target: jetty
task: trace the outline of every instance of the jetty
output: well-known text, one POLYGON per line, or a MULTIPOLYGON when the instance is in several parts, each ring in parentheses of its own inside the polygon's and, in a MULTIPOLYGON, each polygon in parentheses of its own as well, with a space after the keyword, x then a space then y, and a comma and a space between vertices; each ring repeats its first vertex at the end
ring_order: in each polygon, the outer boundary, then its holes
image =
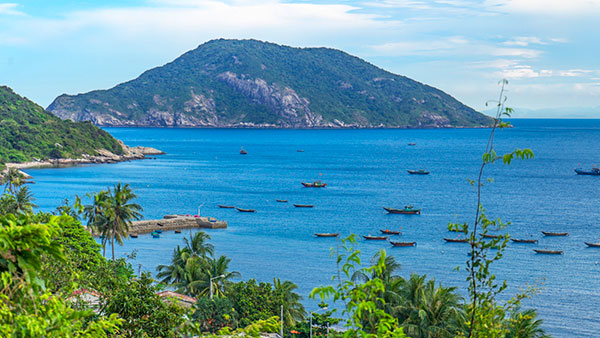
MULTIPOLYGON (((218 220, 212 217, 204 217, 185 215, 167 215, 162 219, 147 220, 133 221, 130 227, 127 236, 149 233, 159 230, 166 231, 198 228, 211 229, 220 229, 227 228, 227 222, 225 221, 218 220)), ((96 232, 88 228, 88 231, 91 231, 94 236, 98 235, 96 232)))

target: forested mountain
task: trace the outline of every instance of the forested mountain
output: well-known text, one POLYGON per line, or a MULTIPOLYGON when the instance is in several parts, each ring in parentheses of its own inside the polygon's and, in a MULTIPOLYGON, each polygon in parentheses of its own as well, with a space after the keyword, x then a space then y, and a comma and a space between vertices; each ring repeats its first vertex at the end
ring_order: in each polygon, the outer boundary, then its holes
POLYGON ((440 127, 476 127, 489 125, 492 119, 464 105, 446 93, 403 76, 393 74, 342 51, 326 48, 296 48, 253 40, 227 40, 221 39, 207 42, 167 64, 147 71, 134 80, 120 84, 113 88, 76 95, 60 95, 47 109, 61 118, 77 121, 89 121, 102 126, 181 126, 314 128, 358 127, 362 128, 385 127, 415 128, 440 127))

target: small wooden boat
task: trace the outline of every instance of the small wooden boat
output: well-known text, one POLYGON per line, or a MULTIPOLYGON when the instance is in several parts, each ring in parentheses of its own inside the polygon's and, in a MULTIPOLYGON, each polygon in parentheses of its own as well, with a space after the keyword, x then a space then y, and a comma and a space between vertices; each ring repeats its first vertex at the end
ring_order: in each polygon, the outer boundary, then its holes
POLYGON ((595 243, 583 242, 589 247, 600 247, 600 243, 595 243))
POLYGON ((416 242, 400 242, 390 241, 391 244, 395 247, 407 247, 416 246, 416 242))
POLYGON ((155 230, 154 233, 156 233, 161 234, 163 231, 159 229, 157 230, 155 230))
POLYGON ((303 204, 293 204, 295 207, 300 208, 313 208, 314 206, 315 205, 303 204))
POLYGON ((457 238, 453 239, 449 238, 445 238, 443 239, 447 242, 456 243, 467 243, 468 241, 468 239, 466 238, 457 238))
POLYGON ((135 233, 130 233, 130 237, 133 238, 138 238, 138 235, 135 233))
POLYGON ((233 209, 236 207, 234 206, 222 205, 218 205, 219 208, 228 209, 233 209))
POLYGON ((381 230, 380 228, 380 232, 387 235, 400 235, 401 233, 401 231, 397 231, 387 230, 389 229, 381 230))
POLYGON ((161 223, 157 223, 158 226, 162 227, 164 225, 161 223))
POLYGON ((315 181, 311 183, 301 182, 301 183, 304 187, 317 188, 323 188, 327 186, 327 184, 320 181, 315 181))
POLYGON ((246 155, 247 153, 247 151, 242 148, 240 151, 241 156, 242 155, 246 155))
POLYGON ((245 209, 236 207, 236 208, 239 212, 243 212, 250 213, 256 212, 256 210, 254 209, 245 209))
POLYGON ((285 203, 289 202, 287 201, 289 200, 276 199, 276 202, 285 203))
POLYGON ((154 233, 151 233, 152 238, 160 238, 160 234, 158 233, 152 232, 154 233))
POLYGON ((395 214, 419 214, 421 213, 421 209, 416 209, 412 206, 405 206, 404 209, 398 209, 387 207, 383 207, 388 213, 395 214))
POLYGON ((420 169, 418 170, 407 170, 408 173, 412 175, 426 175, 430 174, 430 171, 425 171, 424 169, 420 169))
POLYGON ((417 144, 413 142, 411 142, 407 144, 410 146, 414 146, 417 144))
POLYGON ((174 232, 177 234, 181 233, 181 230, 175 230, 174 232))
POLYGON ((370 236, 363 236, 365 240, 386 240, 389 238, 385 236, 374 236, 368 235, 370 236))
POLYGON ((511 242, 512 241, 516 243, 524 243, 533 244, 538 242, 538 240, 536 239, 515 239, 511 238, 511 242))
POLYGON ((491 239, 495 239, 501 237, 501 235, 484 234, 483 234, 482 237, 484 238, 491 239))
POLYGON ((315 233, 315 236, 318 237, 338 237, 339 235, 339 233, 315 233))
POLYGON ((577 168, 573 170, 578 174, 576 175, 584 175, 599 176, 600 174, 600 168, 593 168, 590 170, 584 170, 581 168, 577 168))
POLYGON ((570 234, 567 232, 546 232, 542 231, 542 233, 546 236, 567 236, 570 234))
POLYGON ((563 251, 561 250, 548 250, 534 249, 535 252, 539 254, 555 254, 553 255, 563 254, 563 251))
POLYGON ((304 152, 304 150, 300 149, 298 149, 297 152, 304 152))

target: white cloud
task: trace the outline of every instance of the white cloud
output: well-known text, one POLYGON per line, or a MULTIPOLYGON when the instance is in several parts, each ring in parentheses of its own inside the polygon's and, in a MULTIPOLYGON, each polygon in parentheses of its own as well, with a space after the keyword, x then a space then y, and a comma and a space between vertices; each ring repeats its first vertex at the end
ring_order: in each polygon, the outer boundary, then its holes
POLYGON ((573 16, 571 15, 595 15, 600 13, 600 0, 486 0, 485 4, 488 9, 504 12, 525 14, 540 15, 573 16))
POLYGON ((25 15, 24 13, 16 9, 20 6, 16 3, 0 3, 0 15, 25 15))

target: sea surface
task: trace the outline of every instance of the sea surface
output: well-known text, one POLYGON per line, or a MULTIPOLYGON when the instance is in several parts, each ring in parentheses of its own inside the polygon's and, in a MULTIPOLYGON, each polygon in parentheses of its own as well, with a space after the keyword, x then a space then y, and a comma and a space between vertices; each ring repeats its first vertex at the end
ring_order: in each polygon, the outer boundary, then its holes
MULTIPOLYGON (((307 299, 310 291, 316 286, 329 284, 336 271, 335 261, 330 254, 338 242, 333 238, 314 238, 314 232, 340 232, 342 236, 378 234, 380 229, 401 229, 403 233, 397 240, 418 242, 413 248, 392 248, 385 242, 359 240, 364 263, 381 248, 396 257, 402 266, 400 274, 407 277, 412 273, 424 274, 444 284, 466 290, 464 267, 469 245, 445 243, 442 237, 458 237, 447 231, 447 222, 473 222, 477 195, 467 180, 476 178, 489 131, 485 129, 409 130, 275 130, 106 128, 110 133, 127 144, 155 147, 168 153, 155 159, 57 169, 34 169, 26 171, 36 178, 32 188, 40 209, 50 211, 64 199, 104 189, 118 182, 130 183, 137 194, 146 219, 159 218, 167 214, 199 214, 227 220, 228 229, 208 230, 217 253, 231 258, 231 268, 241 273, 243 278, 270 282, 275 277, 296 282, 309 311, 317 309, 317 301, 307 299), (382 206, 403 207, 407 203, 423 209, 421 216, 389 215, 382 206), (329 184, 323 189, 303 188, 299 182, 320 179, 329 184), (218 208, 217 203, 258 210, 253 214, 218 208), (408 175, 406 169, 429 169, 432 174, 425 176, 408 175), (291 203, 315 204, 313 209, 294 208, 291 203), (244 157, 238 153, 241 147, 249 152, 244 157), (290 203, 277 203, 274 199, 287 199, 290 203)), ((498 163, 485 169, 485 177, 494 179, 483 187, 483 204, 489 217, 512 223, 506 230, 515 238, 540 239, 537 245, 511 244, 501 262, 491 268, 499 278, 508 280, 507 297, 528 286, 541 287, 539 293, 524 302, 525 307, 537 307, 547 331, 557 337, 598 337, 600 330, 600 249, 586 248, 584 241, 597 242, 600 235, 600 177, 576 176, 573 169, 579 166, 589 168, 600 163, 600 120, 513 120, 514 128, 497 132, 497 152, 502 153, 517 148, 532 148, 536 159, 514 162, 509 166, 498 163), (564 249, 564 256, 534 254, 533 248, 564 249), (543 238, 541 230, 570 232, 569 237, 543 238)), ((158 240, 146 235, 127 240, 117 251, 119 256, 137 250, 134 267, 154 273, 158 264, 169 264, 173 250, 190 231, 179 234, 167 232, 158 240)))

